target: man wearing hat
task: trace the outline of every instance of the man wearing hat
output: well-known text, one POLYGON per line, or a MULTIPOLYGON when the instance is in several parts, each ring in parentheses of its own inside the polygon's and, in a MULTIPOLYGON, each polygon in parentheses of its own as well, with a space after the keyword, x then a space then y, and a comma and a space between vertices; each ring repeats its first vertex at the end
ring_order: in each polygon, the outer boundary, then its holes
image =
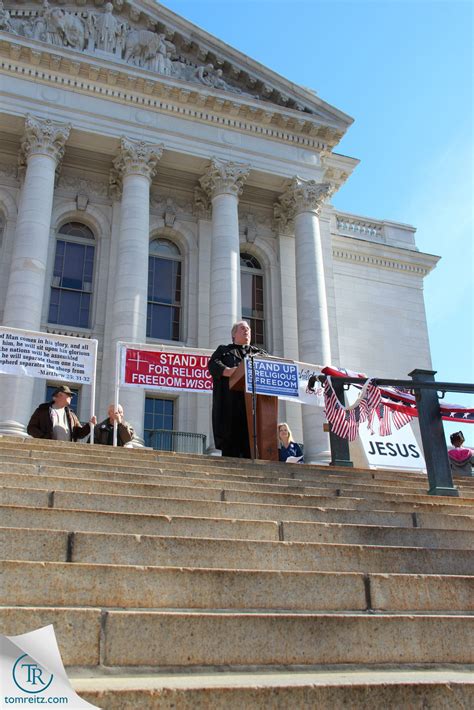
POLYGON ((90 424, 95 425, 97 421, 95 415, 90 419, 90 423, 82 426, 76 415, 69 407, 73 393, 67 385, 61 385, 53 392, 52 401, 39 405, 31 417, 27 429, 28 434, 33 437, 66 441, 77 441, 90 433, 90 424))

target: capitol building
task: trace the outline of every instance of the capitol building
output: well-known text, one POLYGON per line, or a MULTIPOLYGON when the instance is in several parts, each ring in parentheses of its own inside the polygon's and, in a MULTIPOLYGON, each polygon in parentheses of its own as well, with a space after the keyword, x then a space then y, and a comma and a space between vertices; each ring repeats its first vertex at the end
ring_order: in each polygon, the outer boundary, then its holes
MULTIPOLYGON (((422 282, 438 260, 416 248, 415 227, 335 210, 330 200, 357 167, 358 159, 339 154, 336 147, 354 120, 309 90, 292 83, 152 0, 0 1, 0 324, 7 327, 98 339, 97 416, 104 419, 108 403, 113 402, 116 342, 122 341, 211 350, 229 341, 232 323, 244 317, 252 324, 253 341, 273 355, 306 363, 341 366, 376 376, 405 377, 412 368, 431 368, 422 282)), ((151 432, 162 429, 205 435, 211 449, 210 395, 123 389, 119 398, 142 443, 148 443, 151 432)), ((0 433, 24 434, 31 413, 57 383, 45 380, 1 375, 0 433)), ((280 401, 280 417, 288 423, 312 460, 324 460, 328 447, 321 409, 280 401)), ((71 384, 77 391, 77 411, 82 422, 89 418, 91 389, 71 384)))

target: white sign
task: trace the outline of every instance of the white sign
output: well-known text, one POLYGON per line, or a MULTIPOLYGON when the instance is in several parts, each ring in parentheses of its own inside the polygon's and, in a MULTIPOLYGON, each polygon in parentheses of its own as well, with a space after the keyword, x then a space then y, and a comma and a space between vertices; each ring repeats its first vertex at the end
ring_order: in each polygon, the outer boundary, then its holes
POLYGON ((65 336, 53 335, 46 333, 8 328, 0 326, 0 374, 33 377, 80 383, 86 385, 92 384, 95 378, 97 340, 65 336))
MULTIPOLYGON (((423 454, 416 440, 410 423, 397 430, 392 423, 392 434, 385 436, 380 436, 379 429, 379 417, 374 417, 373 423, 374 433, 372 435, 365 421, 359 425, 359 437, 368 466, 372 468, 390 468, 426 471, 426 465, 423 454)), ((346 393, 347 402, 354 403, 361 390, 351 386, 346 393)))
POLYGON ((295 362, 298 369, 298 403, 313 406, 324 407, 324 393, 322 385, 317 378, 321 373, 321 368, 316 365, 311 365, 307 363, 295 362))

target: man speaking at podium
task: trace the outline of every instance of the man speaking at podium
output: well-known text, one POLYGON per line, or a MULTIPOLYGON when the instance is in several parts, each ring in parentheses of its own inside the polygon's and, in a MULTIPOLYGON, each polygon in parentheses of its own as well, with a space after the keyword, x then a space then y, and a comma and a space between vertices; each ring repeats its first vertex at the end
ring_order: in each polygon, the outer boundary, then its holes
POLYGON ((246 355, 268 355, 265 351, 255 346, 250 345, 251 335, 251 329, 247 321, 239 321, 233 325, 231 332, 232 343, 228 345, 220 345, 212 355, 209 361, 208 368, 213 380, 213 394, 212 421, 215 446, 222 451, 222 455, 243 458, 251 458, 244 393, 229 389, 229 379, 233 374, 246 355))

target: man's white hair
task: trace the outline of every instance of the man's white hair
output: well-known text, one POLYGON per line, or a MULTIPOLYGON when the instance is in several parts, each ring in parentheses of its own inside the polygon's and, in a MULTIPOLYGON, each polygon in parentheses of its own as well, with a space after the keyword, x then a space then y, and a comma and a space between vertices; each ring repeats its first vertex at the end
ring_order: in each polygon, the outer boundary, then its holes
POLYGON ((232 327, 231 333, 232 341, 234 338, 235 334, 237 330, 240 325, 244 324, 250 327, 249 323, 248 322, 244 320, 240 320, 240 321, 234 323, 232 327))

